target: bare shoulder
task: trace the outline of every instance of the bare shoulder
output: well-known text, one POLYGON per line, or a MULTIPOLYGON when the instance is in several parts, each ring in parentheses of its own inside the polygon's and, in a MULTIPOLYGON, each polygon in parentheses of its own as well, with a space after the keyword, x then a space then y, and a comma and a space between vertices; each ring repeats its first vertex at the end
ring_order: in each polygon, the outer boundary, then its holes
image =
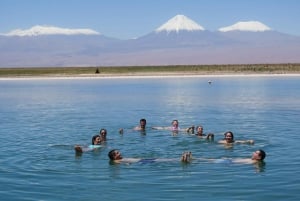
POLYGON ((136 131, 141 130, 142 130, 142 128, 138 126, 137 126, 132 129, 134 130, 138 130, 136 131))

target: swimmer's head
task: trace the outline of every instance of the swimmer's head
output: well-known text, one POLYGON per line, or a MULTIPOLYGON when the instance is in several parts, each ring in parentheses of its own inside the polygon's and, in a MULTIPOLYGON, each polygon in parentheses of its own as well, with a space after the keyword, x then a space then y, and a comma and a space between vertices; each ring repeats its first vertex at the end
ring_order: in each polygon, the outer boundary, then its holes
POLYGON ((265 151, 264 151, 260 149, 256 151, 255 151, 252 156, 253 161, 254 160, 263 161, 266 156, 266 155, 265 151))
POLYGON ((146 119, 142 118, 144 119, 140 119, 140 127, 143 129, 147 128, 146 127, 146 119))
POLYGON ((172 126, 176 128, 178 128, 179 124, 178 120, 173 120, 172 122, 172 126))
POLYGON ((119 151, 115 149, 111 150, 108 154, 108 158, 109 156, 110 160, 118 160, 122 159, 122 157, 120 151, 119 151))
POLYGON ((228 131, 224 133, 224 139, 228 142, 233 142, 234 140, 234 136, 232 132, 230 131, 228 131))
POLYGON ((92 145, 100 144, 101 142, 101 136, 99 135, 94 135, 92 138, 92 145))
POLYGON ((99 133, 100 134, 102 138, 106 139, 107 131, 106 129, 102 128, 99 133))

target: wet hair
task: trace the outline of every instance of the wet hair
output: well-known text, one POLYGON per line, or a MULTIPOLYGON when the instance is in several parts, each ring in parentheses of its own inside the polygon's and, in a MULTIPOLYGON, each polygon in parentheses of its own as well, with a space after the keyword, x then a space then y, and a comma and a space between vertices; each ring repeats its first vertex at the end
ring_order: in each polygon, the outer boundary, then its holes
POLYGON ((196 127, 196 130, 199 130, 197 129, 201 127, 203 130, 203 127, 204 126, 200 125, 196 127))
POLYGON ((198 129, 201 128, 202 128, 202 135, 205 136, 205 134, 203 132, 203 126, 202 125, 198 125, 196 128, 196 136, 198 133, 198 129))
POLYGON ((228 131, 224 133, 224 139, 226 139, 226 135, 229 134, 231 135, 232 139, 233 142, 234 140, 234 134, 230 131, 228 131))
POLYGON ((265 160, 264 159, 266 156, 266 154, 264 150, 261 149, 257 150, 261 153, 259 154, 261 158, 261 160, 265 160))
POLYGON ((174 122, 178 122, 176 123, 179 124, 178 120, 174 119, 172 122, 173 125, 174 122))
POLYGON ((101 138, 101 136, 99 135, 94 135, 92 138, 92 145, 94 145, 94 142, 98 136, 99 137, 101 138))
POLYGON ((116 149, 112 149, 114 150, 109 151, 108 156, 110 159, 110 160, 114 160, 114 155, 115 157, 114 151, 115 153, 116 149))
POLYGON ((145 122, 146 124, 146 119, 142 118, 141 120, 140 118, 140 122, 145 122))

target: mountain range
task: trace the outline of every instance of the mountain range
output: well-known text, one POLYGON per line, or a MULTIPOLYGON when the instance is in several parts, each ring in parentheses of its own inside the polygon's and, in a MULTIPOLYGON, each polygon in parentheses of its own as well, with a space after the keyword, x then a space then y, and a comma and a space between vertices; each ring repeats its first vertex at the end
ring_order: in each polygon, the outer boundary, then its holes
POLYGON ((273 30, 266 25, 258 21, 254 21, 238 22, 230 26, 222 27, 216 31, 210 31, 184 15, 176 15, 155 30, 143 36, 133 39, 123 40, 105 36, 91 29, 69 29, 46 26, 35 26, 27 30, 15 30, 8 33, 0 35, 0 67, 54 67, 77 66, 121 66, 166 65, 190 65, 213 64, 244 64, 267 63, 300 63, 300 37, 286 34, 273 30))

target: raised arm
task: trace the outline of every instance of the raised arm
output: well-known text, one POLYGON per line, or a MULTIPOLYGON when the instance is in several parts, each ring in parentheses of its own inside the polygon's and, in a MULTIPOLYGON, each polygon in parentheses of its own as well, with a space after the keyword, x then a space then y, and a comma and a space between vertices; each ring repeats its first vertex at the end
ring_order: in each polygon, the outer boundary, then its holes
POLYGON ((181 157, 181 162, 186 162, 187 163, 191 161, 192 159, 192 153, 190 152, 184 152, 181 157))

